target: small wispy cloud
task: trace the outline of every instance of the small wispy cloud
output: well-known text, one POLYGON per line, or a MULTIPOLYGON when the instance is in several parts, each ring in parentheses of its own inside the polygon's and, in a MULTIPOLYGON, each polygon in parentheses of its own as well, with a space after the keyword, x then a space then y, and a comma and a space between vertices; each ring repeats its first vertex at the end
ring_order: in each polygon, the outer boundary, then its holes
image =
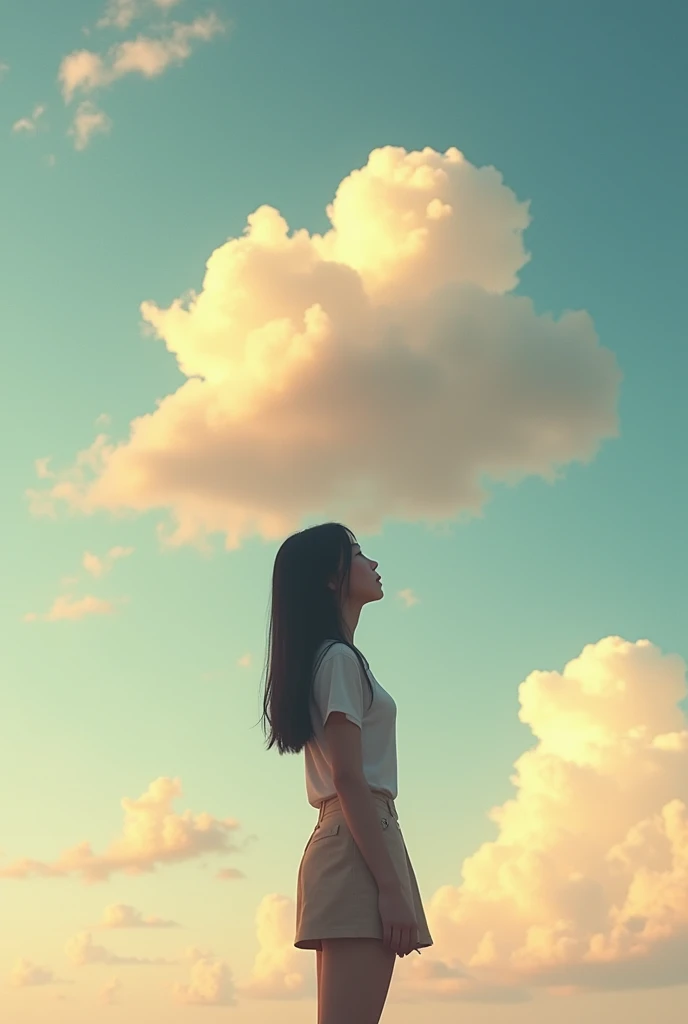
POLYGON ((83 100, 78 107, 68 134, 74 141, 74 146, 77 151, 84 151, 94 134, 104 134, 109 132, 112 126, 112 120, 90 100, 83 100))
POLYGON ((228 868, 222 868, 217 871, 216 876, 219 880, 232 880, 245 878, 245 874, 240 869, 227 867, 228 868))
POLYGON ((101 926, 110 929, 151 928, 178 928, 179 924, 172 920, 168 920, 155 916, 145 916, 133 906, 119 903, 108 905, 104 910, 101 926))
POLYGON ((247 668, 251 666, 252 662, 252 657, 251 653, 247 653, 238 658, 237 664, 241 667, 247 668))
POLYGON ((34 460, 34 465, 36 473, 39 479, 49 479, 54 477, 56 475, 47 467, 51 457, 41 457, 34 460))
POLYGON ((141 5, 135 0, 112 0, 108 4, 104 13, 96 24, 96 28, 104 28, 113 27, 121 29, 127 28, 138 15, 141 5))
POLYGON ((91 575, 97 578, 101 577, 111 570, 115 562, 120 559, 130 556, 134 551, 134 547, 126 547, 119 545, 111 548, 104 556, 100 557, 88 551, 85 552, 82 559, 83 568, 91 575))
POLYGON ((86 966, 94 964, 113 964, 143 966, 164 966, 178 963, 178 960, 159 957, 151 958, 132 957, 121 956, 112 952, 105 947, 95 944, 90 932, 84 931, 72 937, 65 945, 64 951, 75 966, 86 966))
POLYGON ((31 134, 35 133, 37 129, 39 121, 45 112, 46 108, 44 104, 37 104, 34 108, 30 116, 21 118, 12 125, 12 130, 15 134, 23 132, 31 134))
POLYGON ((157 9, 164 12, 178 5, 182 0, 110 0, 103 15, 96 24, 96 28, 105 28, 112 27, 120 29, 125 29, 136 19, 149 11, 157 9))
POLYGON ((404 602, 407 608, 419 603, 419 599, 411 588, 406 588, 398 592, 398 595, 404 602))
POLYGON ((0 60, 0 82, 8 74, 10 70, 10 66, 6 63, 0 60))
POLYGON ((208 41, 225 30, 225 26, 215 13, 211 13, 188 23, 174 23, 158 37, 141 35, 114 45, 104 56, 89 50, 76 50, 63 59, 60 65, 58 76, 65 102, 69 104, 77 92, 88 93, 111 84, 127 74, 139 74, 148 79, 161 75, 169 66, 181 64, 190 57, 195 42, 208 41))
POLYGON ((122 984, 120 978, 114 978, 104 984, 99 992, 99 1000, 102 1005, 114 1005, 119 994, 122 988, 122 984))
POLYGON ((30 987, 34 986, 56 984, 59 980, 51 969, 38 965, 26 958, 20 958, 16 960, 13 968, 10 973, 10 984, 15 987, 30 987))
MULTIPOLYGON (((56 597, 50 609, 44 613, 28 612, 23 617, 24 622, 36 622, 77 621, 91 616, 112 614, 117 610, 117 606, 128 601, 127 597, 118 597, 114 601, 100 598, 92 594, 88 594, 82 597, 75 597, 71 590, 80 583, 78 575, 64 575, 60 581, 60 589, 68 591, 56 597)), ((115 562, 131 555, 135 549, 130 546, 114 545, 104 555, 99 556, 89 551, 84 552, 81 562, 82 567, 90 576, 99 579, 111 571, 115 562)), ((47 466, 48 458, 35 460, 36 469, 39 476, 48 477, 53 476, 47 466)))
POLYGON ((199 959, 211 959, 215 958, 215 952, 209 947, 201 947, 194 945, 190 945, 185 948, 182 953, 181 958, 183 962, 190 962, 192 963, 199 959))
POLYGON ((30 612, 24 615, 23 621, 28 622, 44 621, 48 622, 67 621, 77 621, 92 616, 109 615, 115 613, 116 607, 114 603, 89 594, 81 598, 73 598, 68 595, 61 595, 56 598, 48 612, 44 613, 38 613, 30 612))

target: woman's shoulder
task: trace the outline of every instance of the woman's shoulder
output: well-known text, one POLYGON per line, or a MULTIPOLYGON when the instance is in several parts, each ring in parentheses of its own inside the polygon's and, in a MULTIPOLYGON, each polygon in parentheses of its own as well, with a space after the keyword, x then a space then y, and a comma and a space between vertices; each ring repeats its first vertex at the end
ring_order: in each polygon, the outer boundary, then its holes
POLYGON ((316 651, 316 656, 321 656, 323 661, 331 657, 343 655, 350 658, 357 660, 356 653, 349 645, 342 641, 337 639, 329 639, 322 642, 318 647, 316 651))
POLYGON ((369 671, 368 661, 362 653, 348 644, 338 639, 329 639, 321 643, 316 652, 316 664, 320 665, 324 662, 344 657, 356 663, 360 667, 362 663, 369 671))

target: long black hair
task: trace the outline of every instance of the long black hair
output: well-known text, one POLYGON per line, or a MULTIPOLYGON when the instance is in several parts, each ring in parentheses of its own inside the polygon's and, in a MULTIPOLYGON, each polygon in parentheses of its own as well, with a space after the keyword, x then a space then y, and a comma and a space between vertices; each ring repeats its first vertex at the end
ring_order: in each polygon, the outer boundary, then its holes
POLYGON ((273 567, 271 604, 268 628, 264 674, 265 683, 262 720, 264 733, 269 735, 267 750, 276 744, 280 754, 298 753, 314 735, 310 706, 313 679, 317 667, 314 663, 316 650, 325 641, 344 643, 356 653, 374 699, 373 687, 367 674, 367 664, 361 653, 347 637, 341 611, 343 594, 348 594, 353 545, 358 542, 352 532, 339 523, 325 523, 298 532, 288 537, 278 550, 273 567), (327 584, 334 579, 338 581, 338 590, 332 590, 327 584))

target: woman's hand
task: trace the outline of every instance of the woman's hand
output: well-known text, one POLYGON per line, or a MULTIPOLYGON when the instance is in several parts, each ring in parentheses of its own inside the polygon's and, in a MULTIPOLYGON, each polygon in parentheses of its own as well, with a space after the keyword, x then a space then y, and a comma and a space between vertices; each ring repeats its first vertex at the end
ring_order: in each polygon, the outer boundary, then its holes
POLYGON ((383 927, 383 944, 399 956, 403 957, 418 947, 418 929, 414 910, 401 887, 396 885, 393 889, 379 891, 378 905, 383 927))

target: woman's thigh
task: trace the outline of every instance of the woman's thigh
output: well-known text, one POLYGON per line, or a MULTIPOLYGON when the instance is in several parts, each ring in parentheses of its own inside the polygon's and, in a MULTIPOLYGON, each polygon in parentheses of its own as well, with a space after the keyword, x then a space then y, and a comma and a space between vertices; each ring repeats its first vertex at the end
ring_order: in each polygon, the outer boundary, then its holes
POLYGON ((380 940, 367 938, 347 938, 343 939, 323 939, 318 988, 319 1024, 374 1024, 379 1022, 388 992, 397 954, 384 946, 380 940))

